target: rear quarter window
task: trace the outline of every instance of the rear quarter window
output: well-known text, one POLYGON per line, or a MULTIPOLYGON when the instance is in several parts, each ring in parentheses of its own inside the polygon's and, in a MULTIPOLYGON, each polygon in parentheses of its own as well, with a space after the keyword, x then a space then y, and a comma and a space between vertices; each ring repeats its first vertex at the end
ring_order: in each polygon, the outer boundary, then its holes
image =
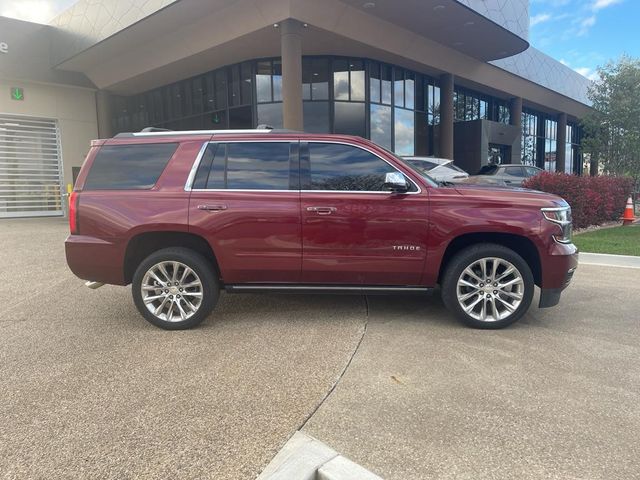
POLYGON ((154 144, 111 145, 103 146, 96 155, 84 185, 83 190, 111 190, 150 189, 155 185, 159 177, 178 147, 178 143, 162 143, 154 144))

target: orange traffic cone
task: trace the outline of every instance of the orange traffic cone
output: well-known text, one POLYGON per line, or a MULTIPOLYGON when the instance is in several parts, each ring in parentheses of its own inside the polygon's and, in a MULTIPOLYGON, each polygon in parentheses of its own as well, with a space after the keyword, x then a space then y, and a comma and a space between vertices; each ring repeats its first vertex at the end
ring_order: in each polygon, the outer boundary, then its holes
POLYGON ((623 220, 623 225, 629 225, 635 221, 633 203, 631 196, 630 196, 627 201, 625 210, 623 215, 620 220, 623 220))

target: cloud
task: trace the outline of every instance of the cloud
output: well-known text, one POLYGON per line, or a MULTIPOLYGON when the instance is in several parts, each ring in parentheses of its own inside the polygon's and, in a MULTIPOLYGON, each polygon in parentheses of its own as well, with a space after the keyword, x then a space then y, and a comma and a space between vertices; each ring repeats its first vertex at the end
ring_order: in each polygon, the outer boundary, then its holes
POLYGON ((540 24, 548 21, 552 18, 551 14, 547 13, 542 13, 531 17, 530 22, 530 26, 532 27, 538 24, 540 24))
POLYGON ((560 63, 572 69, 581 75, 593 81, 597 81, 599 78, 597 71, 592 68, 588 67, 572 67, 569 62, 564 59, 559 59, 560 63))
POLYGON ((53 18, 67 8, 73 4, 78 0, 3 0, 0 4, 0 16, 8 17, 31 22, 46 24, 50 22, 53 18))
POLYGON ((616 4, 622 3, 623 0, 595 0, 593 4, 592 3, 592 8, 595 12, 596 11, 612 6, 616 4))
POLYGON ((578 36, 582 36, 586 35, 589 31, 595 24, 597 19, 595 15, 591 15, 591 16, 584 18, 579 21, 579 27, 577 33, 578 36))
POLYGON ((597 81, 599 78, 598 72, 588 67, 578 67, 573 69, 581 75, 593 81, 597 81))

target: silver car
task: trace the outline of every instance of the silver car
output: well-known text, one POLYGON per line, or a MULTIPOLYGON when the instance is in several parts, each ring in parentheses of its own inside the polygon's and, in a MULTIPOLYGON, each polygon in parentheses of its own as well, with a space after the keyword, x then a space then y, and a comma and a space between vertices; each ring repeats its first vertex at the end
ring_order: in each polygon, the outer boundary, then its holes
POLYGON ((403 157, 404 161, 412 167, 419 173, 423 173, 435 180, 439 182, 455 183, 463 181, 469 177, 469 174, 455 165, 452 160, 432 157, 418 157, 413 156, 409 157, 403 157))
POLYGON ((490 164, 482 167, 477 175, 472 176, 464 183, 485 184, 508 186, 521 186, 524 181, 529 178, 535 176, 544 171, 537 167, 518 164, 490 164))

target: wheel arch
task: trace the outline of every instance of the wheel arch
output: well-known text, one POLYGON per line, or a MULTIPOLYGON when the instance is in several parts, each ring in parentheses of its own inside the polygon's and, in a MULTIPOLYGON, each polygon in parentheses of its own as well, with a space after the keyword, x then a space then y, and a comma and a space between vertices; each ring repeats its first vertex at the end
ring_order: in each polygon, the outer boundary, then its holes
POLYGON ((180 247, 192 250, 200 254, 209 261, 215 276, 222 281, 219 265, 214 252, 209 242, 201 236, 192 233, 176 231, 161 231, 159 232, 146 232, 135 235, 129 241, 125 252, 123 269, 125 284, 131 283, 134 273, 142 261, 152 253, 161 249, 171 247, 180 247))
POLYGON ((445 271, 452 258, 459 252, 470 246, 478 244, 487 243, 495 244, 503 246, 512 250, 522 257, 529 266, 532 272, 534 279, 536 285, 541 285, 542 279, 542 271, 540 255, 537 247, 530 239, 523 235, 493 232, 482 232, 480 233, 469 233, 463 234, 453 239, 448 245, 442 258, 438 275, 438 283, 441 283, 445 271))

